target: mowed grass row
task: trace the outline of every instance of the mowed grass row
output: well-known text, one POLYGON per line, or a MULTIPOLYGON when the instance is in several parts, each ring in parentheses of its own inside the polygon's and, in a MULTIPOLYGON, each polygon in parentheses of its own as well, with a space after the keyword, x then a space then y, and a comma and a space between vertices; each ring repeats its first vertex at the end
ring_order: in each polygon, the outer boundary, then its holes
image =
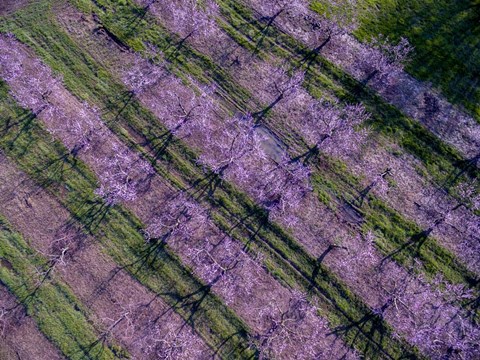
MULTIPOLYGON (((403 342, 390 337, 391 329, 377 316, 372 313, 359 299, 354 296, 331 274, 325 269, 317 264, 316 259, 309 255, 280 229, 272 224, 265 223, 265 214, 243 195, 232 188, 232 194, 217 190, 214 198, 207 198, 219 207, 218 215, 224 212, 227 220, 222 223, 229 229, 236 225, 236 233, 240 233, 244 242, 257 244, 261 248, 265 248, 269 259, 270 268, 277 277, 282 276, 286 284, 297 284, 306 291, 310 290, 324 300, 328 307, 326 311, 333 325, 338 327, 337 331, 356 347, 373 358, 381 358, 398 357, 402 354, 410 354, 417 358, 416 351, 403 342), (240 224, 236 224, 239 219, 246 219, 240 224), (313 274, 321 274, 311 280, 313 274), (257 234, 267 234, 263 238, 257 234)), ((125 89, 111 82, 111 89, 107 88, 107 74, 101 69, 85 54, 81 53, 61 30, 46 21, 43 16, 41 29, 32 19, 27 23, 20 22, 22 29, 16 29, 11 22, 8 27, 43 56, 44 60, 63 74, 65 83, 77 96, 88 94, 88 98, 101 108, 108 109, 109 92, 98 89, 106 89, 114 93, 121 94, 125 89), (95 74, 102 74, 101 85, 95 86, 95 74), (48 53, 37 44, 56 50, 48 53), (60 55, 69 66, 62 61, 54 58, 60 55), (36 27, 36 31, 32 33, 31 26, 36 27), (75 68, 75 75, 70 71, 75 68)), ((120 137, 134 145, 133 141, 121 126, 149 139, 153 145, 161 143, 160 135, 166 130, 159 127, 151 127, 158 121, 134 101, 127 105, 120 116, 107 112, 104 119, 116 117, 116 123, 106 121, 120 137)), ((156 170, 178 183, 165 168, 160 168, 162 161, 168 161, 170 168, 173 164, 197 190, 208 182, 203 173, 195 164, 195 155, 178 143, 174 142, 157 162, 156 170), (175 148, 177 153, 170 151, 175 148)), ((27 13, 15 21, 28 20, 27 13)), ((48 2, 35 6, 45 6, 48 11, 48 2)), ((77 187, 68 186, 71 190, 77 187)))
MULTIPOLYGON (((368 41, 373 36, 384 35, 396 41, 401 37, 407 37, 415 49, 411 62, 406 68, 408 72, 419 79, 432 82, 435 87, 440 89, 450 102, 463 104, 480 122, 480 2, 473 0, 431 0, 427 1, 417 0, 357 0, 360 28, 354 33, 359 39, 368 41)), ((311 8, 322 14, 328 9, 328 2, 323 0, 319 1, 311 1, 311 8)))
MULTIPOLYGON (((0 215, 0 281, 19 301, 19 306, 23 306, 29 316, 33 318, 41 332, 69 359, 89 359, 108 360, 130 358, 126 350, 102 337, 102 333, 92 325, 91 313, 78 300, 67 285, 55 278, 55 270, 48 271, 53 264, 47 259, 41 256, 30 247, 20 234, 13 229, 6 219, 0 215)), ((4 109, 0 109, 2 118, 5 114, 4 109)))
MULTIPOLYGON (((113 20, 107 6, 107 0, 100 5, 107 13, 99 12, 99 17, 111 26, 108 31, 118 34, 116 39, 136 47, 144 41, 152 43, 165 51, 165 57, 171 61, 177 72, 189 73, 205 81, 205 74, 209 73, 213 74, 210 79, 216 81, 223 80, 218 83, 222 90, 222 96, 225 92, 226 103, 231 104, 232 98, 240 110, 245 111, 249 110, 247 104, 251 98, 248 92, 235 84, 228 75, 207 57, 186 46, 177 49, 173 44, 180 41, 160 27, 152 25, 155 21, 148 18, 138 19, 138 14, 130 9, 126 9, 124 15, 119 14, 122 7, 115 7, 114 20, 118 15, 123 19, 131 19, 130 23, 134 23, 132 19, 138 21, 135 26, 135 38, 125 35, 118 30, 121 23, 113 20), (201 78, 196 74, 202 74, 201 78)), ((371 229, 382 234, 377 243, 382 253, 387 257, 423 230, 413 222, 405 219, 396 211, 390 208, 386 204, 370 194, 362 211, 367 221, 364 225, 364 231, 371 229)), ((427 242, 413 251, 409 251, 417 244, 395 254, 392 259, 409 268, 417 257, 424 263, 424 271, 431 276, 442 273, 448 281, 455 283, 463 283, 471 287, 476 277, 463 266, 452 253, 440 246, 434 238, 430 238, 427 242)), ((339 169, 338 163, 325 157, 318 156, 312 160, 316 165, 316 170, 313 177, 315 188, 320 198, 329 205, 333 195, 339 199, 354 199, 361 188, 357 178, 348 175, 348 170, 342 167, 342 171, 325 171, 333 168, 339 169)), ((278 134, 287 145, 296 147, 301 146, 301 151, 307 151, 307 146, 289 129, 283 130, 268 116, 265 120, 272 130, 278 134)), ((90 11, 96 7, 87 1, 76 2, 80 8, 90 11)), ((155 140, 150 135, 149 141, 155 140)), ((232 105, 229 110, 234 111, 232 105)), ((162 134, 163 129, 157 133, 162 134)), ((142 10, 134 7, 138 11, 142 10)), ((141 127, 136 127, 141 131, 141 127)))
POLYGON ((145 227, 132 214, 119 207, 110 208, 94 195, 97 184, 96 178, 79 160, 71 156, 68 151, 60 143, 51 141, 51 137, 32 114, 17 107, 8 94, 6 85, 1 83, 0 95, 3 113, 0 119, 0 149, 38 184, 44 187, 59 200, 72 215, 73 219, 100 242, 107 253, 122 267, 141 283, 164 300, 189 323, 222 358, 251 358, 254 352, 249 349, 247 340, 248 328, 240 319, 215 296, 211 294, 209 287, 197 280, 190 270, 183 266, 178 257, 166 247, 158 249, 154 254, 145 242, 141 230, 145 227))

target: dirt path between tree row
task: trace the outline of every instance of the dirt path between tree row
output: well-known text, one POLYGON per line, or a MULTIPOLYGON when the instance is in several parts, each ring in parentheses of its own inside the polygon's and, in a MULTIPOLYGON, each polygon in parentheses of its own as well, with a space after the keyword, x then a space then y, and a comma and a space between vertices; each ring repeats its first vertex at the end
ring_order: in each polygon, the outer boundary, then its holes
POLYGON ((0 5, 0 16, 5 16, 10 14, 23 7, 28 5, 30 3, 36 0, 1 0, 0 5))

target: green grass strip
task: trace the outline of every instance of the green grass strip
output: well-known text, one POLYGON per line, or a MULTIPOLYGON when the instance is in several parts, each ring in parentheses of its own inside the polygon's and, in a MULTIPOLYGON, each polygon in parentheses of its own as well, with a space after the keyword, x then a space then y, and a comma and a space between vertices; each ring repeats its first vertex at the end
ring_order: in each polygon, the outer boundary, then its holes
MULTIPOLYGON (((354 32, 359 39, 368 41, 373 36, 384 35, 396 41, 401 37, 407 37, 415 49, 411 62, 407 66, 407 71, 419 79, 432 82, 435 87, 439 88, 450 102, 463 104, 480 122, 480 85, 479 81, 480 55, 478 48, 480 41, 480 4, 474 0, 459 0, 455 1, 443 0, 428 1, 412 0, 399 1, 395 0, 357 0, 360 28, 354 32)), ((311 1, 311 8, 321 14, 330 11, 328 1, 311 1)))
POLYGON ((4 218, 0 216, 0 260, 2 264, 0 268, 0 280, 25 308, 27 314, 33 318, 41 332, 69 359, 89 359, 108 360, 129 358, 128 352, 117 345, 108 343, 103 340, 88 318, 90 314, 74 295, 68 286, 56 279, 54 273, 50 273, 47 278, 39 274, 36 269, 47 271, 49 266, 48 261, 30 248, 20 234, 14 231, 4 218))

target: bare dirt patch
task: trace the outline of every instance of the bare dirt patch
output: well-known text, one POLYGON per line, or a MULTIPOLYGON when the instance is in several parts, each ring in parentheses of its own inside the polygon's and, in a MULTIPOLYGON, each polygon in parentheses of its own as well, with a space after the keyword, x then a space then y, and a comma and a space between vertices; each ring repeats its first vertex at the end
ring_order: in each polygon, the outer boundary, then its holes
POLYGON ((1 1, 0 2, 0 16, 6 16, 27 5, 32 1, 30 0, 3 0, 1 1))

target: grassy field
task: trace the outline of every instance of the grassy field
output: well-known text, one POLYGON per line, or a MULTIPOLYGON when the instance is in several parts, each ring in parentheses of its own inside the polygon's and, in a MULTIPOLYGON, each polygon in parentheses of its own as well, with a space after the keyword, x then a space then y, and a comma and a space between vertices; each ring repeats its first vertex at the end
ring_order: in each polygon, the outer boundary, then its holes
MULTIPOLYGON (((383 34, 394 40, 398 40, 402 36, 407 38, 416 49, 411 63, 407 66, 407 71, 419 79, 430 82, 444 94, 451 102, 464 105, 480 122, 480 8, 477 0, 430 0, 426 1, 418 0, 358 0, 360 20, 361 25, 356 34, 361 40, 368 40, 373 36, 383 34)), ((321 12, 325 7, 325 1, 313 1, 312 7, 321 12)))

